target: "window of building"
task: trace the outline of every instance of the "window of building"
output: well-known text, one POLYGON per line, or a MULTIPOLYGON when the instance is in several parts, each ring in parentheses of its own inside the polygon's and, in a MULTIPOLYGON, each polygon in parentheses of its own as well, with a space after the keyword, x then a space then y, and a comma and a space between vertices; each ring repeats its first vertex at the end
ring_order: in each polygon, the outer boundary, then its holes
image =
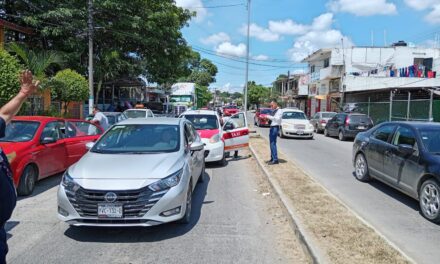
POLYGON ((324 68, 330 67, 329 66, 330 59, 328 58, 324 60, 324 68))
POLYGON ((310 70, 311 73, 315 72, 315 65, 311 65, 310 70))

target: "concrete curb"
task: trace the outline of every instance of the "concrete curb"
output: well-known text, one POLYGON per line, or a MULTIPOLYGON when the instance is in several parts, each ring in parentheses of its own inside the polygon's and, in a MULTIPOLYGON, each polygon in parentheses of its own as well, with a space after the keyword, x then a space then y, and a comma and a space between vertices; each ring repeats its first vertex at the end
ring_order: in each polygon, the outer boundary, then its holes
POLYGON ((292 223, 295 229, 295 233, 300 241, 303 245, 310 256, 314 264, 330 263, 329 262, 321 250, 315 246, 316 243, 312 240, 314 240, 306 230, 302 222, 296 214, 293 206, 287 197, 284 193, 279 185, 272 177, 268 170, 264 166, 260 158, 252 146, 249 146, 251 152, 255 158, 259 167, 268 180, 272 188, 287 211, 292 219, 292 223))

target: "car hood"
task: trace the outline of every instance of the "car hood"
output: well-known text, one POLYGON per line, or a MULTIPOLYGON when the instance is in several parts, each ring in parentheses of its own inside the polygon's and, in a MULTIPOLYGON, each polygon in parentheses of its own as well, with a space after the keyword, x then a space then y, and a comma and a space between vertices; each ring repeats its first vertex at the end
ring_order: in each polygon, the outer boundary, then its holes
POLYGON ((76 180, 78 179, 93 180, 110 180, 114 179, 119 180, 135 180, 137 179, 142 181, 149 180, 157 180, 166 177, 182 168, 184 164, 183 154, 181 152, 152 154, 104 154, 89 152, 74 165, 69 168, 69 175, 76 180))
POLYGON ((13 152, 20 152, 27 148, 28 148, 33 144, 29 142, 0 142, 0 147, 4 152, 5 154, 9 154, 13 152))
POLYGON ((211 130, 197 130, 197 131, 201 138, 204 138, 209 139, 213 136, 217 134, 219 134, 219 129, 215 129, 211 130))
POLYGON ((301 124, 306 125, 310 124, 309 120, 292 119, 283 119, 282 122, 282 124, 296 124, 294 125, 301 124))

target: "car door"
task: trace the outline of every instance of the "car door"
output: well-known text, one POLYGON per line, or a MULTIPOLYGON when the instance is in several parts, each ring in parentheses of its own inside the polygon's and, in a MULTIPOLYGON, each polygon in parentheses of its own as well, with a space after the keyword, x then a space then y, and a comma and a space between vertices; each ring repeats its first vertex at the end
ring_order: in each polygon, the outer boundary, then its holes
POLYGON ((343 121, 344 119, 344 115, 342 114, 337 114, 331 121, 328 126, 328 129, 327 129, 330 136, 337 136, 339 131, 338 132, 339 126, 343 121))
MULTIPOLYGON (((194 176, 197 177, 200 175, 203 169, 203 165, 205 156, 204 155, 204 151, 197 151, 192 154, 195 156, 195 161, 194 176)), ((195 128, 192 123, 189 123, 189 126, 191 130, 191 133, 194 139, 194 142, 198 142, 200 143, 202 142, 201 138, 199 134, 195 128)))
POLYGON ((369 170, 374 176, 385 180, 389 180, 385 173, 384 168, 384 158, 387 151, 392 148, 391 141, 392 137, 397 126, 394 124, 385 124, 378 127, 371 135, 366 150, 366 156, 369 170))
POLYGON ((387 174, 393 179, 393 183, 400 189, 416 197, 417 195, 417 189, 413 187, 416 186, 420 176, 423 171, 423 167, 419 162, 420 155, 419 154, 420 145, 417 141, 416 133, 411 127, 403 125, 398 127, 392 141, 393 148, 385 158, 384 166, 387 166, 388 170, 386 170, 387 174), (407 145, 413 148, 413 153, 408 155, 399 151, 399 145, 407 145))
POLYGON ((65 169, 67 156, 65 144, 61 128, 64 127, 64 121, 53 121, 46 124, 42 132, 40 139, 40 147, 38 153, 35 153, 35 158, 40 171, 40 178, 46 177, 62 171, 65 169))
POLYGON ((66 163, 66 168, 78 161, 87 151, 86 147, 85 145, 90 142, 95 142, 99 137, 102 133, 101 129, 95 125, 89 122, 83 121, 66 121, 66 135, 64 140, 66 144, 66 150, 67 154, 66 163))
POLYGON ((316 127, 317 123, 319 122, 320 114, 321 113, 316 113, 311 119, 310 121, 313 126, 316 127))
POLYGON ((237 113, 239 114, 232 115, 225 123, 223 127, 223 135, 222 137, 224 141, 225 145, 225 152, 238 150, 243 149, 249 147, 249 130, 247 125, 247 121, 244 113, 237 113))
MULTIPOLYGON (((191 176, 193 179, 193 184, 197 174, 196 174, 198 159, 197 154, 194 152, 189 150, 189 158, 188 162, 191 172, 191 176)), ((187 149, 189 149, 191 145, 195 142, 195 135, 192 131, 191 125, 188 121, 184 124, 185 136, 185 140, 187 145, 187 149)))

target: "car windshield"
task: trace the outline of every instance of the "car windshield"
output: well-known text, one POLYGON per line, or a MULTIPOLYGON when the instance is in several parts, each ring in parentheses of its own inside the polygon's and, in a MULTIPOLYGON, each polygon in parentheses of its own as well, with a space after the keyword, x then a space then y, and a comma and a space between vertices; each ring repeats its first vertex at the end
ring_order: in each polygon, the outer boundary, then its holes
POLYGON ((92 149, 91 151, 96 153, 115 154, 134 154, 174 152, 178 151, 180 147, 180 138, 179 127, 175 125, 141 124, 134 125, 115 125, 103 136, 99 140, 92 149))
POLYGON ((422 142, 427 151, 433 153, 440 154, 440 130, 436 129, 422 129, 420 130, 420 134, 422 141, 422 142))
POLYGON ((170 99, 170 102, 191 102, 191 96, 187 95, 180 96, 176 95, 172 95, 170 99))
POLYGON ((127 116, 127 118, 146 118, 147 114, 146 116, 146 111, 140 110, 129 110, 124 112, 125 116, 127 116))
POLYGON ((331 118, 335 116, 337 114, 335 113, 322 113, 322 118, 331 118))
POLYGON ((296 119, 305 120, 307 119, 304 113, 300 112, 284 112, 282 116, 282 119, 296 119))
POLYGON ((112 115, 108 115, 105 117, 107 117, 109 125, 112 125, 116 123, 116 116, 112 115))
POLYGON ((261 109, 260 112, 262 114, 271 114, 272 113, 272 109, 261 109))
POLYGON ((184 118, 190 121, 194 126, 196 130, 211 130, 218 129, 219 127, 217 119, 217 116, 213 115, 185 115, 184 118))
POLYGON ((39 122, 25 121, 13 121, 6 126, 5 137, 1 138, 0 141, 7 142, 24 142, 32 140, 40 124, 39 122))

